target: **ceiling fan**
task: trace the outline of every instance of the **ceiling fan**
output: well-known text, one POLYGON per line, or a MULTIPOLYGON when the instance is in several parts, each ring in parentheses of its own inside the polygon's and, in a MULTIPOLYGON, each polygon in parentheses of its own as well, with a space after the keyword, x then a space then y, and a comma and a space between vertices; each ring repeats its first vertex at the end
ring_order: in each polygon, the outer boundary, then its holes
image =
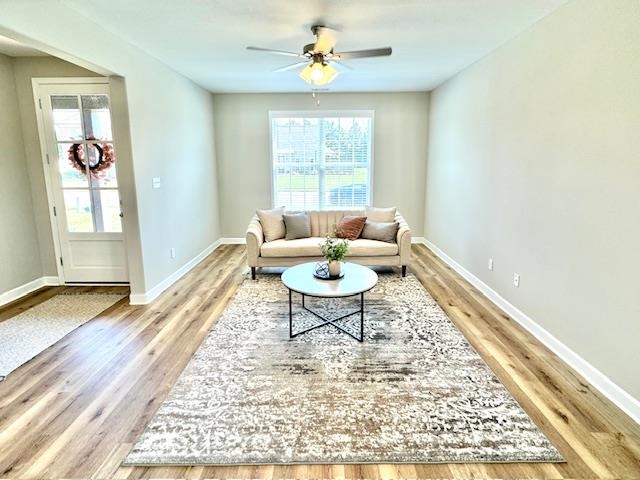
POLYGON ((334 80, 338 73, 330 63, 344 66, 340 62, 344 60, 348 60, 371 57, 388 56, 392 53, 391 47, 378 48, 334 53, 335 41, 332 28, 321 25, 315 25, 311 27, 311 31, 316 37, 316 42, 304 45, 302 53, 297 53, 281 50, 250 46, 246 50, 258 51, 301 58, 299 62, 276 69, 275 72, 281 72, 305 66, 298 75, 309 84, 324 85, 334 80))

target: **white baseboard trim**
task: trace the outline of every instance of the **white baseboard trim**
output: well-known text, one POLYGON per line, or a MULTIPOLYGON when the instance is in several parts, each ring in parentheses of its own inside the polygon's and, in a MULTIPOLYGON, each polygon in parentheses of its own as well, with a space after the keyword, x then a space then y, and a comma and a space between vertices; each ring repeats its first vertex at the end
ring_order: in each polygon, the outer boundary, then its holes
POLYGON ((222 244, 222 240, 219 239, 210 245, 180 268, 151 289, 142 294, 130 294, 129 299, 131 305, 143 305, 151 303, 154 300, 164 291, 172 285, 187 273, 222 244))
POLYGON ((58 277, 52 276, 43 276, 8 291, 0 293, 0 306, 2 306, 12 302, 34 291, 46 286, 56 286, 60 284, 58 277))
POLYGON ((632 396, 596 368, 528 316, 501 296, 485 283, 463 267, 430 241, 425 239, 424 244, 446 263, 481 292, 495 304, 558 356, 562 360, 582 376, 594 387, 632 418, 636 423, 640 424, 640 401, 632 396))
POLYGON ((246 244, 246 240, 245 238, 237 237, 227 237, 221 239, 222 244, 246 244))
POLYGON ((414 244, 426 244, 426 240, 425 237, 412 237, 411 239, 411 243, 414 244))

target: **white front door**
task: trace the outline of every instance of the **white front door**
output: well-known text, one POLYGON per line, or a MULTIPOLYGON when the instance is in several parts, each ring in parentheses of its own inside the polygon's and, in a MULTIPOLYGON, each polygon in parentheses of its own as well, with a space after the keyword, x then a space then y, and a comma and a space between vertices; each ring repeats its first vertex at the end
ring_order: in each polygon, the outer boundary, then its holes
POLYGON ((116 148, 113 143, 108 84, 44 84, 37 87, 42 114, 42 126, 46 149, 50 182, 50 197, 59 239, 60 262, 66 283, 83 282, 128 282, 125 247, 122 229, 121 206, 118 189, 116 148))

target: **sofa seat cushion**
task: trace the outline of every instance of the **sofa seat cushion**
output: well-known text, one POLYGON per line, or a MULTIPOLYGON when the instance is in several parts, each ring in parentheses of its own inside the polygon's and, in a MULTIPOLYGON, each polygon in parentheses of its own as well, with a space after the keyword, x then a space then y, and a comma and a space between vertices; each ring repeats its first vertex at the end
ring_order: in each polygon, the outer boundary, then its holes
MULTIPOLYGON (((273 258, 294 257, 322 257, 320 245, 325 239, 320 237, 310 237, 301 239, 289 240, 281 239, 262 244, 261 249, 261 256, 273 258)), ((398 245, 395 243, 388 243, 374 240, 364 239, 358 239, 353 241, 349 241, 349 248, 347 256, 363 257, 368 256, 390 256, 398 254, 398 245)))
POLYGON ((398 245, 395 243, 390 243, 374 240, 360 238, 353 241, 349 241, 349 249, 346 257, 353 256, 357 257, 372 256, 390 256, 398 254, 398 245))
POLYGON ((263 244, 261 248, 261 255, 264 257, 303 257, 322 256, 320 246, 324 239, 319 237, 309 237, 291 240, 280 239, 263 244))

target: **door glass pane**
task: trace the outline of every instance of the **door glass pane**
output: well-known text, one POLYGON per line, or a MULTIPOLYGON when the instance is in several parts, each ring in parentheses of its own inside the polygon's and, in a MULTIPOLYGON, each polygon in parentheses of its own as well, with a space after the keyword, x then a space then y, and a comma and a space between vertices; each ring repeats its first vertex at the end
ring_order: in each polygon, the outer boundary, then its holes
POLYGON ((100 190, 100 203, 102 216, 103 228, 103 232, 121 232, 122 230, 120 211, 121 213, 118 191, 116 190, 100 190))
MULTIPOLYGON (((86 175, 80 171, 79 165, 75 162, 73 152, 74 152, 73 145, 75 144, 64 143, 60 143, 57 145, 59 162, 58 163, 61 180, 61 184, 63 188, 88 188, 86 175), (77 169, 72 166, 77 164, 77 169)), ((77 151, 80 158, 81 147, 77 147, 77 151)))
POLYGON ((117 188, 117 184, 114 149, 112 144, 108 143, 89 143, 87 147, 90 168, 94 168, 91 175, 91 183, 92 187, 102 187, 117 188), (99 163, 99 167, 95 168, 99 163))
POLYGON ((112 140, 111 121, 109 110, 108 97, 104 95, 81 96, 83 117, 86 139, 89 140, 93 139, 108 140, 112 140))
POLYGON ((91 204, 89 190, 63 190, 68 230, 70 232, 93 232, 93 224, 91 210, 91 204))
POLYGON ((77 96, 52 96, 51 100, 54 128, 57 141, 79 140, 83 138, 81 118, 77 96))

